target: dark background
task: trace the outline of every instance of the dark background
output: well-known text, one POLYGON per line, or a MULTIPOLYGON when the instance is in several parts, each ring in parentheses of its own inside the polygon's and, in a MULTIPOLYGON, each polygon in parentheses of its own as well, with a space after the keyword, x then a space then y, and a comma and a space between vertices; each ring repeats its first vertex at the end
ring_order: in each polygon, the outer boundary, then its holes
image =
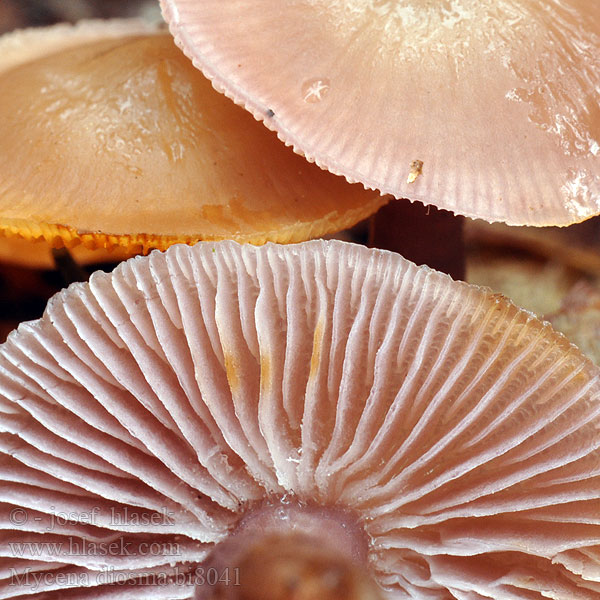
POLYGON ((10 0, 0 0, 0 34, 14 29, 33 26, 41 26, 64 21, 74 22, 82 19, 142 16, 153 20, 160 19, 160 12, 157 0, 10 0))

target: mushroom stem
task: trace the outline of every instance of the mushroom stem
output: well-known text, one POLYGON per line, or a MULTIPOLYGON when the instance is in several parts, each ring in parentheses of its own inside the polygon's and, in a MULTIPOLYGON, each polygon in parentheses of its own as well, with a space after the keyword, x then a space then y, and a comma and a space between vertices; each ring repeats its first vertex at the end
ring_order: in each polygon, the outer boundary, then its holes
POLYGON ((66 285, 70 285, 72 283, 86 281, 89 279, 89 275, 75 260, 69 251, 65 246, 60 248, 51 248, 52 256, 56 267, 63 279, 66 285))
POLYGON ((432 206, 425 206, 418 202, 410 202, 403 200, 393 201, 383 207, 371 218, 369 240, 369 246, 393 251, 420 265, 425 264, 434 269, 447 273, 455 279, 465 279, 465 247, 463 233, 464 217, 452 213, 432 206))
POLYGON ((367 536, 354 517, 336 509, 317 508, 280 500, 250 511, 228 538, 219 544, 206 564, 199 567, 198 574, 213 574, 214 586, 208 581, 198 585, 196 599, 265 600, 376 600, 380 598, 376 585, 366 571, 367 536))

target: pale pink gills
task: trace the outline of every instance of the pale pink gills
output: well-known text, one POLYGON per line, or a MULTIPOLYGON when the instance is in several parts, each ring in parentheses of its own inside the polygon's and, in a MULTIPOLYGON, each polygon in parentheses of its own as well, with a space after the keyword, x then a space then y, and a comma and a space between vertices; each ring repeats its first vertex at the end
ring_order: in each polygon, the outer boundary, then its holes
POLYGON ((284 3, 279 0, 161 0, 163 13, 178 44, 219 89, 255 115, 297 151, 331 171, 398 197, 406 197, 468 216, 512 224, 563 225, 581 221, 600 212, 600 2, 587 0, 302 0, 284 3))
POLYGON ((600 595, 599 370, 562 336, 502 297, 413 264, 392 253, 331 240, 287 246, 241 246, 233 242, 179 246, 122 263, 112 274, 95 273, 88 284, 76 284, 52 299, 42 320, 21 324, 0 350, 0 598, 20 598, 43 592, 43 598, 353 598, 496 600, 594 600, 600 595))

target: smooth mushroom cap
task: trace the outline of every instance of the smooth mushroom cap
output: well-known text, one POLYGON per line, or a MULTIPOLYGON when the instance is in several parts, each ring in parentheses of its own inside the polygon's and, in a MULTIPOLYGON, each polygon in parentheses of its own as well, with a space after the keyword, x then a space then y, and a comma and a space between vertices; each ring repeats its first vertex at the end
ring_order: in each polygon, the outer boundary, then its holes
POLYGON ((163 13, 178 44, 219 89, 250 111, 296 150, 323 167, 385 193, 417 200, 468 216, 517 225, 567 225, 600 213, 600 3, 587 0, 301 0, 283 3, 278 0, 232 1, 161 0, 163 13))
POLYGON ((244 111, 216 92, 175 45, 166 31, 141 34, 137 21, 132 24, 130 36, 124 34, 121 20, 120 37, 105 33, 110 26, 62 28, 66 49, 59 49, 54 28, 12 35, 0 42, 0 58, 4 44, 8 47, 6 68, 0 59, 0 203, 0 228, 3 232, 72 246, 79 243, 104 247, 163 248, 177 241, 190 243, 202 239, 232 238, 256 243, 297 241, 347 228, 377 210, 387 199, 325 172, 293 153, 244 111), (25 63, 15 64, 15 46, 27 48, 25 63), (91 43, 83 45, 82 32, 91 30, 91 43), (21 34, 27 42, 15 44, 21 34))
POLYGON ((322 552, 331 543, 351 561, 360 561, 388 598, 594 600, 600 592, 598 446, 600 371, 560 334, 502 297, 409 262, 394 254, 339 242, 316 241, 293 246, 241 246, 233 242, 179 246, 122 263, 112 274, 95 273, 88 284, 76 284, 52 299, 42 320, 22 324, 0 348, 0 524, 0 591, 6 599, 32 593, 33 573, 44 598, 111 598, 127 585, 128 598, 188 598, 195 595, 198 570, 223 567, 246 533, 292 528, 322 552))

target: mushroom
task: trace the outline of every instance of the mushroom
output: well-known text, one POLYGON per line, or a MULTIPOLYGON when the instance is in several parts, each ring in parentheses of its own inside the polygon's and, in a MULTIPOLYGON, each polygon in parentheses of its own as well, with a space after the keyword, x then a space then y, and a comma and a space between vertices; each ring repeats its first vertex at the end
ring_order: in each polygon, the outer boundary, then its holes
POLYGON ((168 33, 136 21, 96 22, 11 33, 0 40, 0 130, 0 232, 29 239, 44 239, 54 245, 101 247, 123 246, 130 252, 166 247, 175 242, 192 243, 200 239, 233 238, 254 243, 298 241, 343 229, 370 215, 388 199, 316 168, 283 146, 247 113, 223 98, 175 47, 168 33))
POLYGON ((95 273, 88 284, 75 284, 52 299, 42 320, 22 324, 0 348, 1 505, 2 522, 0 595, 6 599, 42 593, 44 598, 387 598, 491 600, 592 600, 600 594, 598 451, 600 371, 560 334, 502 297, 409 262, 395 254, 336 241, 254 247, 229 241, 176 247, 122 263, 112 274, 95 273))
MULTIPOLYGON (((0 263, 15 265, 26 268, 37 269, 54 269, 56 265, 52 255, 54 244, 43 239, 29 240, 16 236, 0 236, 0 263)), ((117 262, 127 259, 135 254, 123 247, 115 247, 108 250, 100 248, 89 248, 82 244, 70 248, 70 253, 78 265, 91 265, 106 262, 117 262)))
POLYGON ((405 197, 471 217, 517 225, 567 225, 600 213, 600 3, 586 0, 447 0, 304 0, 282 3, 278 0, 261 0, 251 3, 215 0, 161 0, 162 11, 179 46, 222 92, 247 109, 295 150, 326 169, 398 198, 405 197))

